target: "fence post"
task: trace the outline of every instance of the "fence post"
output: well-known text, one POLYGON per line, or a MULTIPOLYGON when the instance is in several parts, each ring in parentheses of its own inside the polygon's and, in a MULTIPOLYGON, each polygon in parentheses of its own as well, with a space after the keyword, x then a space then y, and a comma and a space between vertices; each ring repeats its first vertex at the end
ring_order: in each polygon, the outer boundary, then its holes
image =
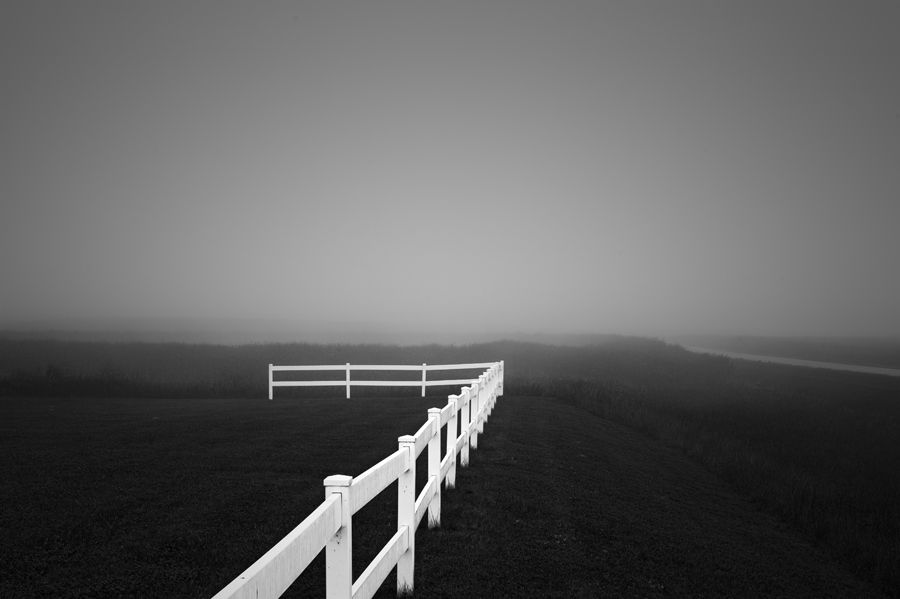
POLYGON ((462 466, 467 468, 469 461, 469 444, 470 440, 469 436, 470 392, 471 387, 467 387, 462 390, 462 407, 460 423, 460 433, 466 436, 462 448, 462 454, 460 460, 462 466))
POLYGON ((351 385, 350 384, 350 363, 346 363, 346 399, 350 399, 351 390, 350 389, 351 385))
POLYGON ((457 460, 456 449, 456 443, 458 435, 457 430, 457 415, 458 405, 457 400, 458 396, 451 394, 448 398, 448 402, 452 407, 451 417, 447 424, 446 441, 446 447, 447 455, 450 455, 450 466, 445 481, 445 485, 447 489, 451 489, 455 488, 456 465, 457 460))
POLYGON ((495 365, 493 368, 493 379, 491 395, 490 404, 490 411, 492 411, 495 404, 497 400, 500 380, 499 367, 495 365))
POLYGON ((416 469, 415 436, 406 435, 398 438, 399 448, 408 450, 408 469, 398 477, 398 505, 397 509, 398 531, 407 526, 408 542, 408 549, 400 557, 397 564, 397 595, 404 595, 411 594, 413 590, 415 531, 415 502, 416 498, 415 487, 416 469))
POLYGON ((494 366, 491 372, 491 376, 492 380, 490 396, 490 410, 492 411, 494 405, 496 400, 498 382, 499 378, 498 370, 496 366, 494 366))
POLYGON ((505 372, 505 364, 502 359, 500 362, 500 370, 499 387, 499 391, 498 395, 503 395, 504 374, 505 372))
POLYGON ((441 513, 441 482, 440 478, 441 462, 441 450, 440 446, 441 436, 441 408, 432 408, 428 410, 429 417, 433 422, 433 435, 429 441, 428 448, 428 473, 429 479, 434 477, 435 481, 435 494, 429 504, 428 513, 429 522, 427 527, 432 528, 440 527, 441 513))
POLYGON ((488 376, 482 373, 479 378, 479 417, 477 423, 478 432, 479 434, 483 433, 485 418, 487 399, 487 384, 488 376))
POLYGON ((268 368, 268 399, 271 400, 273 399, 273 365, 269 363, 268 368))
POLYGON ((470 396, 470 400, 472 404, 470 408, 470 421, 469 425, 470 435, 470 444, 472 449, 477 449, 478 443, 478 428, 477 426, 479 413, 480 379, 478 381, 472 384, 470 396))
POLYGON ((353 477, 341 475, 333 475, 324 479, 326 499, 333 493, 341 494, 341 527, 326 544, 326 599, 350 599, 352 594, 352 533, 350 503, 350 487, 353 477))
POLYGON ((423 363, 422 368, 422 389, 421 396, 424 398, 426 395, 426 365, 427 364, 423 363))
POLYGON ((490 412, 491 402, 491 397, 493 386, 492 370, 488 370, 485 374, 485 386, 483 416, 483 423, 487 423, 490 412))
POLYGON ((500 379, 499 366, 494 366, 494 382, 492 394, 491 408, 492 410, 496 403, 498 395, 499 389, 500 379))

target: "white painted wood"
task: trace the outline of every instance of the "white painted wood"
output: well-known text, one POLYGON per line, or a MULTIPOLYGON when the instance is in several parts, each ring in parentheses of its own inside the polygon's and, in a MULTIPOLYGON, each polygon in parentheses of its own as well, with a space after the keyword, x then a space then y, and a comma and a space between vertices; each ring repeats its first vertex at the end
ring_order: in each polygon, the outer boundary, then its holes
POLYGON ((495 386, 493 396, 492 408, 497 402, 499 398, 502 393, 502 384, 503 380, 502 367, 502 362, 496 366, 496 373, 495 386))
POLYGON ((396 565, 400 555, 408 549, 409 528, 404 526, 394 534, 353 585, 352 594, 352 599, 370 599, 377 591, 389 573, 396 565))
POLYGON ((455 488, 456 474, 456 465, 458 452, 457 445, 457 439, 458 429, 457 425, 458 419, 458 396, 454 395, 450 395, 448 399, 451 410, 450 418, 447 424, 446 443, 446 450, 447 456, 450 460, 450 467, 445 480, 446 488, 451 489, 455 488))
POLYGON ((327 542, 339 529, 341 522, 341 502, 338 496, 328 498, 293 530, 235 579, 216 594, 212 599, 237 599, 250 598, 273 599, 280 596, 294 581, 325 546, 327 542))
POLYGON ((323 371, 344 370, 345 366, 343 365, 300 365, 298 366, 273 366, 273 371, 323 371))
POLYGON ((416 530, 415 511, 416 496, 415 491, 416 465, 415 458, 415 437, 409 436, 398 437, 399 448, 407 451, 409 455, 409 466, 406 471, 402 473, 398 479, 397 525, 399 531, 405 526, 409 531, 408 538, 409 542, 407 550, 400 555, 397 564, 397 594, 413 592, 414 582, 415 528, 416 530))
POLYGON ((354 370, 367 370, 371 371, 392 370, 417 371, 421 371, 421 366, 417 365, 353 365, 350 367, 354 370))
POLYGON ((491 385, 491 389, 489 403, 489 408, 488 415, 492 414, 494 403, 495 405, 497 388, 499 375, 495 368, 492 374, 491 385))
POLYGON ((350 506, 350 487, 353 477, 341 475, 328 476, 324 481, 326 497, 338 495, 341 501, 341 527, 328 541, 325 548, 326 554, 326 599, 351 599, 352 593, 352 520, 350 506))
MULTIPOLYGON (((456 441, 456 448, 458 453, 462 451, 465 446, 467 442, 467 434, 464 430, 458 437, 456 441)), ((463 464, 464 467, 468 464, 463 464)))
POLYGON ((421 520, 428 511, 428 507, 433 500, 438 489, 437 478, 431 476, 415 502, 414 511, 415 528, 417 529, 421 520))
POLYGON ((414 380, 399 381, 377 380, 354 380, 350 382, 352 386, 381 386, 414 387, 419 387, 422 382, 414 380))
POLYGON ((428 419, 413 436, 415 440, 415 452, 414 456, 417 458, 427 446, 432 436, 435 423, 430 419, 428 419))
POLYGON ((397 480, 401 473, 408 469, 409 453, 404 449, 398 449, 397 451, 353 479, 351 486, 350 511, 353 515, 386 488, 397 480))
POLYGON ((483 433, 484 425, 487 421, 488 407, 490 396, 490 387, 491 383, 489 370, 485 372, 481 377, 483 379, 482 400, 482 404, 480 420, 480 425, 479 434, 483 433))
POLYGON ((495 368, 495 383, 493 396, 495 404, 501 392, 502 376, 502 372, 501 367, 499 364, 493 368, 495 368))
POLYGON ((477 431, 479 435, 483 432, 484 416, 486 400, 486 393, 487 379, 485 375, 479 375, 479 397, 478 402, 479 408, 478 415, 476 420, 477 424, 477 431))
POLYGON ((426 396, 426 388, 430 386, 471 384, 477 379, 445 379, 427 380, 427 371, 442 370, 455 370, 477 368, 493 368, 499 363, 477 363, 450 365, 435 365, 429 366, 424 363, 421 367, 409 365, 354 365, 347 363, 341 366, 335 365, 313 365, 283 366, 269 365, 269 398, 273 399, 273 387, 335 386, 342 385, 346 386, 346 398, 350 398, 351 386, 422 386, 422 397, 426 396), (352 381, 350 370, 365 371, 385 371, 392 370, 399 371, 422 370, 422 381, 376 381, 366 380, 352 381), (345 371, 344 381, 327 380, 323 381, 275 381, 273 372, 294 371, 334 371, 339 370, 345 371))
POLYGON ((432 408, 427 411, 433 424, 433 434, 428 444, 428 474, 435 482, 435 490, 433 498, 429 501, 428 506, 429 521, 428 524, 429 528, 439 527, 441 518, 441 449, 440 445, 441 437, 440 431, 441 431, 440 421, 442 409, 438 408, 432 408))
POLYGON ((443 379, 441 380, 430 380, 426 382, 426 385, 430 387, 435 386, 463 385, 471 384, 475 379, 443 379))
MULTIPOLYGON (((441 462, 440 467, 440 482, 447 480, 447 476, 453 464, 452 458, 454 454, 450 453, 445 455, 441 462)), ((450 438, 450 439, 452 443, 452 438, 450 438)))
POLYGON ((482 368, 480 369, 488 368, 494 365, 496 363, 490 362, 488 363, 479 363, 457 364, 433 365, 427 367, 428 370, 454 370, 471 369, 482 368))
POLYGON ((439 427, 444 427, 449 421, 452 415, 453 407, 449 401, 448 397, 448 403, 445 407, 440 410, 440 416, 439 427))
POLYGON ((331 380, 327 381, 272 381, 272 387, 283 387, 316 386, 341 386, 345 385, 345 382, 340 380, 331 380))
MULTIPOLYGON (((321 380, 319 381, 274 381, 270 382, 270 387, 289 387, 312 386, 342 386, 349 385, 345 380, 321 380)), ((376 380, 350 380, 349 386, 377 386, 418 387, 423 384, 419 381, 398 381, 376 380)), ((456 379, 454 380, 443 380, 427 381, 425 386, 433 386, 465 384, 475 383, 475 379, 456 379)))
POLYGON ((478 435, 477 424, 479 416, 479 407, 480 386, 479 381, 472 384, 471 400, 472 404, 471 408, 469 432, 470 432, 470 447, 473 449, 477 449, 478 443, 478 435))
POLYGON ((498 386, 499 380, 499 374, 498 369, 496 366, 492 368, 491 387, 491 401, 490 403, 492 411, 494 405, 498 386))
POLYGON ((487 421, 488 411, 488 406, 489 406, 492 384, 490 375, 486 372, 485 376, 484 405, 482 417, 482 427, 481 431, 483 434, 484 425, 487 421))
MULTIPOLYGON (((351 365, 349 369, 359 371, 421 371, 423 367, 418 365, 351 365)), ((273 371, 314 371, 345 370, 346 365, 282 365, 273 367, 273 371)), ((494 363, 478 363, 476 364, 434 365, 429 366, 425 364, 425 369, 429 371, 458 370, 481 368, 490 368, 494 363)))
MULTIPOLYGON (((412 381, 408 380, 404 381, 368 380, 351 380, 351 386, 414 386, 418 387, 423 384, 419 381, 412 381)), ((426 381, 426 387, 434 386, 465 384, 471 384, 475 379, 456 379, 452 380, 442 380, 426 381)), ((338 384, 346 384, 342 381, 337 381, 338 384)))
POLYGON ((470 429, 469 425, 470 421, 470 395, 471 387, 467 387, 463 389, 462 402, 462 407, 460 419, 460 430, 464 433, 465 443, 462 445, 460 459, 460 463, 462 467, 467 467, 469 463, 469 439, 470 429))
POLYGON ((488 375, 484 374, 479 377, 483 380, 481 390, 481 397, 480 404, 481 408, 479 422, 479 434, 483 433, 485 420, 486 420, 486 408, 489 396, 488 389, 488 375))
POLYGON ((496 398, 496 380, 493 380, 489 393, 487 403, 485 415, 485 422, 489 421, 489 416, 491 415, 496 398))

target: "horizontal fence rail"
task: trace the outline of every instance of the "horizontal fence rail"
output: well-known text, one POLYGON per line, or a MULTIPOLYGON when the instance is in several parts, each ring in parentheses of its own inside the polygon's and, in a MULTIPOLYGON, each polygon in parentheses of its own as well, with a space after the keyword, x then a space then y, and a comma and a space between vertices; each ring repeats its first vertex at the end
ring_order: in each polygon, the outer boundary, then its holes
POLYGON ((269 364, 268 386, 269 390, 269 400, 273 399, 273 391, 275 387, 338 386, 346 386, 346 398, 350 398, 351 386, 368 386, 421 387, 422 398, 425 396, 427 386, 467 385, 477 382, 478 379, 457 379, 427 380, 427 371, 436 371, 490 369, 498 363, 483 363, 432 365, 352 365, 348 363, 344 365, 320 365, 280 366, 269 364), (351 380, 351 371, 417 371, 422 373, 421 381, 415 380, 402 380, 398 381, 380 380, 351 380), (274 381, 274 372, 290 372, 341 371, 346 372, 344 380, 288 381, 274 381))
MULTIPOLYGON (((422 370, 424 386, 426 369, 439 370, 464 369, 486 367, 485 372, 462 388, 459 395, 449 395, 446 407, 428 409, 428 418, 415 434, 399 437, 397 450, 358 476, 333 475, 324 479, 325 501, 286 536, 216 595, 212 599, 276 599, 287 589, 324 548, 326 555, 326 597, 330 599, 370 599, 396 566, 398 595, 412 592, 415 554, 415 531, 427 514, 428 528, 439 527, 441 518, 441 487, 455 489, 457 463, 464 467, 469 464, 469 448, 477 449, 477 441, 497 400, 503 393, 504 365, 502 361, 494 363, 430 366, 287 366, 269 367, 270 400, 273 370, 347 370, 349 379, 349 370, 422 370), (398 481, 397 531, 355 581, 352 577, 352 516, 394 482, 398 481), (428 480, 420 494, 415 494, 416 458, 427 449, 428 480), (441 430, 446 426, 446 448, 441 448, 441 430)), ((438 381, 431 384, 450 384, 438 381)))

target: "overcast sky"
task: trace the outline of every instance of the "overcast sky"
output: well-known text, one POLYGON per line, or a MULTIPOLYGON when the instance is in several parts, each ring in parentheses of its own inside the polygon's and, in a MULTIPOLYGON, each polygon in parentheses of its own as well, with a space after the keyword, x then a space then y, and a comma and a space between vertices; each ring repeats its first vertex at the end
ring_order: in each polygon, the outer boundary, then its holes
POLYGON ((9 2, 0 10, 0 322, 51 318, 267 318, 370 323, 407 328, 646 334, 709 333, 900 336, 900 3, 889 1, 446 2, 9 2))

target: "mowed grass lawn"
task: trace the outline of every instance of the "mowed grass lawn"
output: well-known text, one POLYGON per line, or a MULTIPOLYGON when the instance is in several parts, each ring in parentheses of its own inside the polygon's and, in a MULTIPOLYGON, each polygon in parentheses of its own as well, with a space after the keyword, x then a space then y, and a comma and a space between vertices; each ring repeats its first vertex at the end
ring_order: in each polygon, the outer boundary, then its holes
MULTIPOLYGON (((0 479, 2 483, 0 553, 0 597, 206 597, 217 592, 298 524, 324 499, 323 479, 330 474, 358 475, 397 449, 397 436, 414 433, 427 420, 427 408, 446 405, 446 398, 409 397, 385 399, 167 400, 0 398, 0 479)), ((362 510, 354 523, 357 575, 396 529, 396 485, 362 510)), ((296 596, 322 596, 324 567, 317 562, 296 586, 296 596)), ((424 453, 418 465, 425 470, 424 453)))
MULTIPOLYGON (((677 451, 648 439, 645 435, 555 399, 544 397, 502 397, 457 488, 444 504, 442 528, 417 535, 416 597, 423 599, 461 597, 560 598, 583 597, 700 598, 727 597, 855 598, 882 597, 878 590, 854 578, 777 519, 763 513, 724 482, 677 451)), ((382 598, 391 597, 391 589, 381 588, 382 598)))
MULTIPOLYGON (((331 474, 359 474, 397 449, 397 436, 414 433, 425 421, 427 408, 444 406, 447 397, 241 400, 0 399, 0 475, 3 481, 0 597, 210 597, 292 529, 325 498, 321 479, 331 474)), ((419 597, 879 597, 878 593, 853 578, 774 519, 763 514, 709 472, 641 434, 554 398, 502 397, 467 468, 459 470, 456 489, 445 494, 441 529, 417 531, 415 595, 419 597)), ((354 516, 354 568, 356 577, 396 528, 396 485, 354 516)), ((321 555, 285 596, 324 596, 324 565, 321 555)), ((389 577, 378 596, 393 597, 393 577, 389 577)), ((424 452, 419 461, 419 490, 424 483, 424 452)))

